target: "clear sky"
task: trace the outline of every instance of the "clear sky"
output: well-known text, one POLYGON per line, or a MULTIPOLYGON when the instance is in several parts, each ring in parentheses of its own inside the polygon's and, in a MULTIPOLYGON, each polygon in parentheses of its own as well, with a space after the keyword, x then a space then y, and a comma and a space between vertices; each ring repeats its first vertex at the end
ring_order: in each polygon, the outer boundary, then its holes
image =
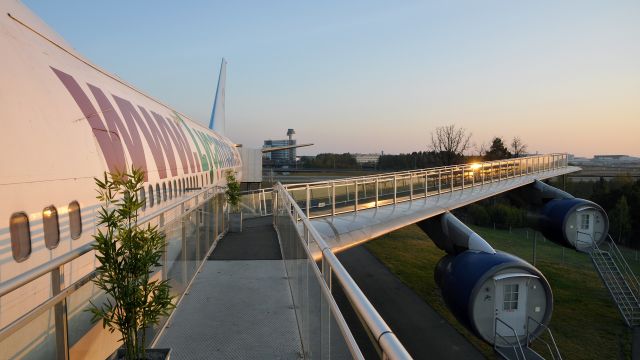
POLYGON ((299 142, 314 142, 316 146, 299 151, 303 154, 326 152, 408 152, 427 149, 433 128, 453 123, 473 133, 472 141, 479 146, 497 135, 509 140, 519 135, 533 152, 569 152, 584 156, 596 154, 628 154, 640 156, 640 1, 581 0, 577 1, 364 1, 109 1, 29 0, 25 3, 92 61, 194 119, 208 124, 221 57, 228 59, 227 92, 227 135, 246 146, 260 147, 263 139, 284 139, 287 128, 295 128, 299 142))

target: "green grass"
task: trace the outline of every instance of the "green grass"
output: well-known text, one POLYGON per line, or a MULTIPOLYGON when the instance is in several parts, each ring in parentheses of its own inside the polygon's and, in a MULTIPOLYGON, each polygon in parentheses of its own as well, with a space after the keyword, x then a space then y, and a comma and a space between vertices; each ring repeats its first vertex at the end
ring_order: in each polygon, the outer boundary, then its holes
MULTIPOLYGON (((550 282, 554 295, 554 310, 550 326, 563 358, 570 359, 597 359, 630 358, 631 332, 624 324, 622 319, 608 293, 590 262, 588 255, 565 249, 537 236, 536 265, 550 282)), ((491 346, 475 337, 472 333, 458 323, 446 307, 434 280, 433 274, 436 262, 446 254, 436 247, 430 239, 416 226, 412 225, 384 236, 367 244, 366 247, 406 284, 428 303, 448 321, 488 358, 496 358, 491 346)), ((529 240, 525 230, 510 231, 474 227, 474 229, 497 249, 509 252, 531 262, 533 254, 533 232, 529 229, 529 240)), ((545 357, 538 343, 535 347, 545 357)), ((638 263, 632 262, 631 267, 638 267, 638 263)))

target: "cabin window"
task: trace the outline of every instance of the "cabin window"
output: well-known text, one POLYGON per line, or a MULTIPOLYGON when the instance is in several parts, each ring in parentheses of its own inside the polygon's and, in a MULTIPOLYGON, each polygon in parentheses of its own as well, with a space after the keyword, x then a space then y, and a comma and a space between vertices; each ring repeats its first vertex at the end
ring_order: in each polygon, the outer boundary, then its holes
POLYGON ((76 201, 74 201, 69 204, 68 209, 69 214, 70 232, 71 238, 75 240, 76 239, 80 238, 82 232, 81 211, 79 203, 76 201))
POLYGON ((508 311, 518 310, 518 296, 519 284, 508 284, 504 286, 504 293, 503 310, 508 311))
POLYGON ((589 214, 581 214, 580 229, 583 230, 589 230, 589 214))
POLYGON ((43 209, 42 215, 43 221, 43 226, 45 245, 48 249, 53 249, 57 247, 59 242, 59 225, 58 214, 56 208, 52 205, 43 209))
POLYGON ((149 200, 149 206, 152 207, 154 206, 154 196, 152 184, 148 186, 149 200))
POLYGON ((157 203, 160 204, 162 200, 161 196, 160 185, 158 184, 156 184, 156 195, 157 203))
POLYGON ((13 257, 17 262, 21 262, 27 259, 31 252, 31 242, 28 216, 23 212, 15 213, 10 217, 10 230, 12 251, 13 257))
POLYGON ((162 186, 163 197, 163 201, 167 201, 167 190, 166 183, 163 183, 162 186))
POLYGON ((146 208, 146 198, 145 189, 143 188, 141 188, 139 192, 139 199, 138 199, 141 203, 142 207, 140 208, 144 211, 146 208))

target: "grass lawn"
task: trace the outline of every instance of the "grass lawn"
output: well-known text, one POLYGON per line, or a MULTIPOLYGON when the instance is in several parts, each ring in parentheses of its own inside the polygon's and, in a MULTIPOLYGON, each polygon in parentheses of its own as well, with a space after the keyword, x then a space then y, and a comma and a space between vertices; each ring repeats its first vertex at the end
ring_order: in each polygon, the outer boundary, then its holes
MULTIPOLYGON (((537 236, 536 265, 550 282, 554 295, 554 310, 550 326, 563 358, 568 359, 601 359, 630 358, 631 348, 631 331, 625 325, 607 291, 590 262, 588 255, 565 249, 537 236)), ((491 346, 480 340, 458 323, 447 308, 435 283, 433 274, 436 263, 445 253, 436 247, 430 239, 416 226, 412 225, 389 234, 366 244, 367 248, 384 263, 387 267, 445 318, 488 358, 497 358, 491 346)), ((482 236, 497 249, 509 252, 531 262, 533 254, 533 232, 529 229, 528 240, 526 230, 508 231, 474 227, 475 231, 482 236)), ((542 355, 547 356, 537 345, 533 347, 542 355)), ((633 262, 632 267, 639 266, 633 262)))

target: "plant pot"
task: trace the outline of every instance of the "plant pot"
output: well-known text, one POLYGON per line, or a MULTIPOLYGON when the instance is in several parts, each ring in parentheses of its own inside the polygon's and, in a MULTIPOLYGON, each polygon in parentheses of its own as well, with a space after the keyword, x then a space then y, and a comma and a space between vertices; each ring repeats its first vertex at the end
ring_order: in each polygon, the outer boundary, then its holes
MULTIPOLYGON (((138 359, 141 360, 169 360, 170 356, 171 348, 161 348, 159 349, 146 349, 146 355, 145 359, 138 359)), ((124 348, 118 348, 107 360, 124 360, 126 352, 124 348)))

